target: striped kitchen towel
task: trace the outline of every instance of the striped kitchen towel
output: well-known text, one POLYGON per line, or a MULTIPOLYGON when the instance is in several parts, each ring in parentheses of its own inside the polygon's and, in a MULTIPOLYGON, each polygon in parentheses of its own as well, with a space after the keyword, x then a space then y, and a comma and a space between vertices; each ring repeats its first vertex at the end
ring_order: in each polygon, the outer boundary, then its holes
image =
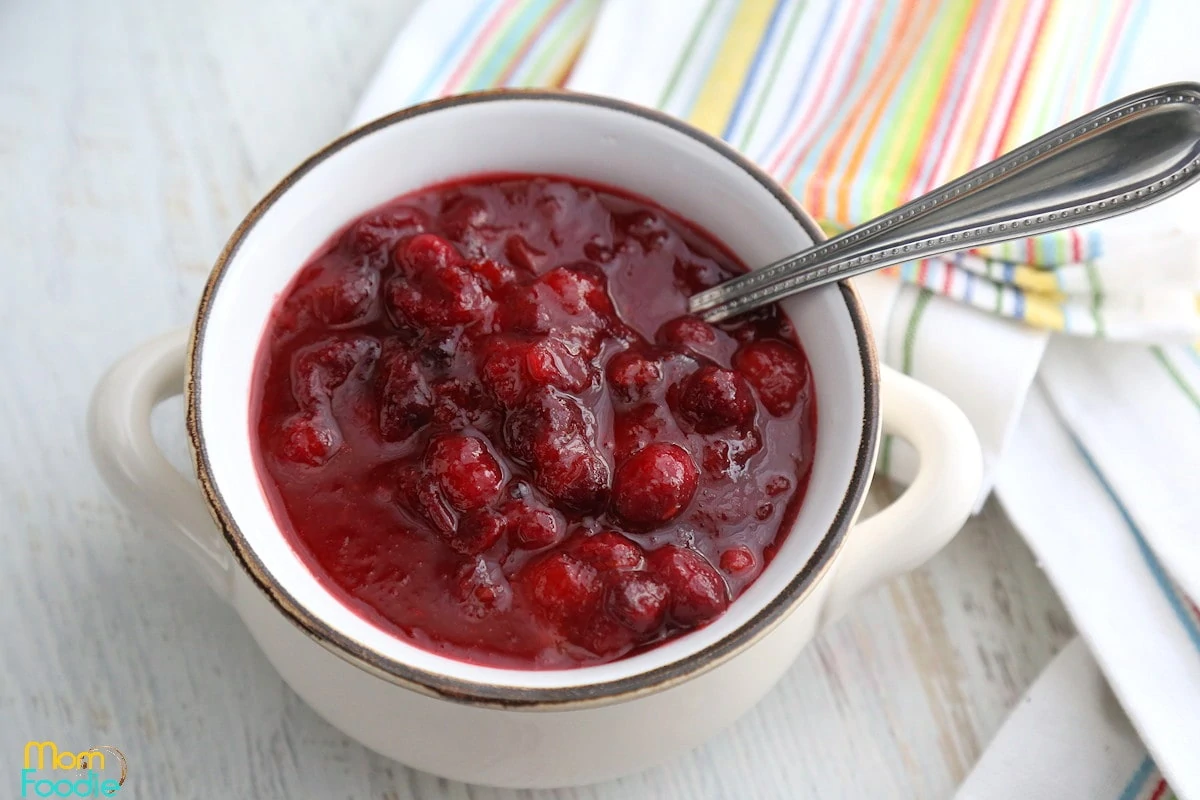
MULTIPOLYGON (((353 125, 434 96, 495 86, 564 85, 662 108, 730 141, 768 169, 833 231, 861 222, 1098 104, 1139 88, 1196 76, 1200 59, 1188 39, 1200 20, 1200 5, 1189 0, 471 0, 426 0, 400 35, 355 112, 353 125)), ((1192 224, 1200 192, 1193 189, 1144 212, 1071 232, 911 264, 859 280, 884 361, 946 393, 968 414, 981 438, 989 480, 1001 471, 1000 498, 1055 584, 1138 732, 1181 796, 1200 797, 1200 760, 1190 755, 1200 735, 1200 646, 1191 598, 1200 597, 1200 569, 1192 537, 1200 510, 1195 453, 1200 452, 1200 354, 1187 344, 1200 336, 1200 228, 1192 224)), ((886 441, 880 468, 903 481, 916 467, 913 454, 902 442, 886 441)), ((1122 798, 1167 791, 1134 783, 1122 798)))
POLYGON ((1179 800, 1152 761, 1118 704, 1083 641, 1077 638, 1064 648, 1021 700, 955 796, 955 800, 1057 800, 1062 797, 1087 800, 1179 800), (1079 736, 1080 729, 1088 731, 1088 736, 1079 736))

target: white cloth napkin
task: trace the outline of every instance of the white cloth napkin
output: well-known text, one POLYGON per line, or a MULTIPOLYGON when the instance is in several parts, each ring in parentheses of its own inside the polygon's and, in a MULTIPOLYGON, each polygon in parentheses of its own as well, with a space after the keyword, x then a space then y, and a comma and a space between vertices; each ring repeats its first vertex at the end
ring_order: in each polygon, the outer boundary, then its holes
POLYGON ((1174 800, 1118 704, 1084 642, 1077 638, 1067 645, 1027 692, 954 797, 958 800, 1056 800, 1067 797, 1094 800, 1174 800))
MULTIPOLYGON (((1186 0, 1015 0, 1009 3, 938 0, 897 13, 885 0, 844 3, 826 0, 427 0, 398 38, 352 119, 352 125, 436 95, 501 85, 557 85, 579 53, 567 86, 663 108, 728 139, 775 174, 831 227, 845 226, 952 176, 1095 105, 1134 90, 1195 75, 1200 63, 1190 39, 1200 23, 1200 4, 1186 0), (989 92, 976 147, 967 123, 930 128, 928 141, 949 155, 896 194, 894 167, 905 156, 903 132, 923 120, 921 86, 964 109, 989 92), (867 145, 861 181, 838 181, 849 153, 822 165, 806 161, 830 129, 867 145), (992 71, 959 69, 971 53, 1000 65, 992 71), (908 94, 888 80, 912 72, 908 94), (895 95, 876 115, 856 112, 895 95), (953 45, 965 29, 979 34, 953 45), (965 13, 974 27, 955 27, 965 13)), ((968 413, 983 443, 988 480, 981 502, 999 475, 999 497, 1059 591, 1131 720, 1180 796, 1200 797, 1200 759, 1194 756, 1200 717, 1200 651, 1190 597, 1200 596, 1196 533, 1200 422, 1200 356, 1184 344, 1155 349, 1055 337, 1047 352, 1048 328, 1128 340, 1190 341, 1200 333, 1200 226, 1200 190, 1191 190, 1148 211, 1083 231, 904 267, 893 276, 859 279, 884 361, 946 393, 968 413), (1040 366, 1040 387, 1021 414, 1040 366)), ((913 471, 913 455, 902 443, 888 441, 881 454, 881 469, 902 480, 913 471)), ((1102 727, 1082 725, 1077 736, 1105 735, 1102 727)))
MULTIPOLYGON (((1086 450, 1063 421, 1043 383, 1029 397, 1012 444, 1005 454, 997 479, 997 494, 1063 599, 1079 631, 1171 786, 1184 798, 1200 797, 1200 772, 1196 744, 1200 739, 1200 618, 1176 586, 1146 538, 1086 450)), ((1114 734, 1107 723, 1119 726, 1117 718, 1071 720, 1078 737, 1104 739, 1114 734)), ((1054 343, 1047 358, 1048 368, 1080 348, 1071 342, 1054 343)), ((1026 727, 1026 736, 1040 736, 1035 727, 1026 727)))

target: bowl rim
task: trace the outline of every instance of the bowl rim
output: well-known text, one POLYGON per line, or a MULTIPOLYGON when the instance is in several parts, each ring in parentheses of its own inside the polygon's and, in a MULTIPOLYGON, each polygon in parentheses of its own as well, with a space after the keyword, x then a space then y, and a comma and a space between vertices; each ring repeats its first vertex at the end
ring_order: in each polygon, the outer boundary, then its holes
POLYGON ((494 89, 436 99, 393 112, 344 133, 315 152, 284 177, 250 211, 234 230, 218 257, 202 292, 188 345, 185 389, 187 438, 197 478, 209 510, 239 565, 276 610, 313 640, 343 660, 389 682, 428 696, 475 706, 514 710, 560 710, 611 704, 667 689, 719 666, 757 642, 804 601, 833 563, 870 482, 872 463, 879 437, 879 365, 874 341, 863 305, 853 286, 844 281, 837 284, 849 312, 863 366, 864 416, 852 477, 830 527, 796 575, 750 619, 709 646, 652 669, 615 680, 575 686, 529 688, 456 678, 410 666, 350 639, 314 615, 271 574, 244 537, 218 489, 201 430, 199 370, 211 304, 229 266, 249 232, 282 195, 322 161, 378 130, 425 114, 469 104, 523 100, 578 103, 634 115, 668 127, 704 145, 735 164, 768 190, 791 214, 815 243, 827 238, 812 217, 772 177, 724 141, 661 111, 613 98, 558 89, 494 89))

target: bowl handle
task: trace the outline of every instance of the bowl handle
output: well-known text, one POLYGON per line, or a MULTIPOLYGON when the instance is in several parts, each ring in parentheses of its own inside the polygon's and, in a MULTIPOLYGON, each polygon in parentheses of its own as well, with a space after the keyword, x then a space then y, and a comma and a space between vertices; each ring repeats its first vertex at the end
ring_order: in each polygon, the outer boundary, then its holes
POLYGON ((229 597, 233 557, 219 533, 197 483, 174 468, 155 442, 150 423, 151 412, 159 403, 184 391, 185 363, 190 331, 181 328, 147 341, 118 361, 102 378, 93 393, 88 414, 88 434, 92 455, 101 477, 115 496, 130 509, 145 513, 173 529, 172 537, 197 562, 206 581, 223 599, 229 597))
POLYGON ((969 516, 982 486, 982 457, 978 438, 964 413, 946 397, 928 386, 885 366, 881 370, 882 430, 908 441, 917 451, 920 465, 915 479, 894 502, 852 528, 836 564, 832 589, 823 610, 822 625, 841 617, 859 595, 891 578, 920 566, 951 540, 969 516))

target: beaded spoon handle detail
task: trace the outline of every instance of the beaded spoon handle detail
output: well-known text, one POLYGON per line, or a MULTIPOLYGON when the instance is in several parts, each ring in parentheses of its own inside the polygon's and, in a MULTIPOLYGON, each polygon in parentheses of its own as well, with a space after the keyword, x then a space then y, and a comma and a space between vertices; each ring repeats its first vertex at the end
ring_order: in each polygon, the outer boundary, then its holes
POLYGON ((689 311, 713 323, 782 299, 800 291, 914 259, 1046 233, 1113 217, 1148 206, 1182 190, 1200 178, 1200 83, 1177 83, 1139 92, 1109 104, 1052 131, 900 207, 811 248, 697 294, 689 300, 689 311))

